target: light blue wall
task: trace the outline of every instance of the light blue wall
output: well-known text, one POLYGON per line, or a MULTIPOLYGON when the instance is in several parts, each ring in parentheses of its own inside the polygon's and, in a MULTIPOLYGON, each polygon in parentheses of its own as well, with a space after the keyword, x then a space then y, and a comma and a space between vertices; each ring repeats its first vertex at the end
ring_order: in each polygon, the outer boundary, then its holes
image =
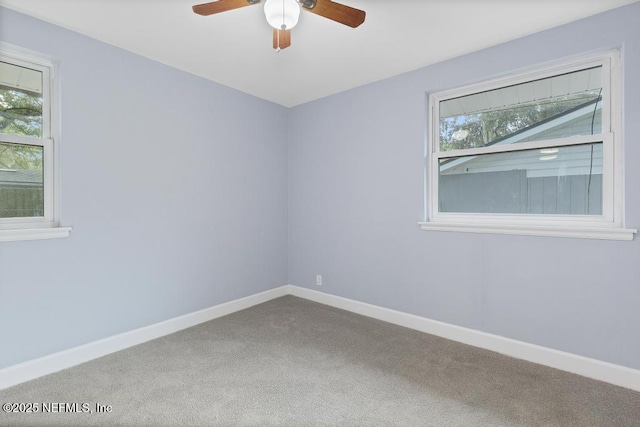
POLYGON ((0 368, 286 284, 287 280, 286 250, 287 218, 286 109, 77 34, 0 7, 0 40, 59 58, 62 89, 62 223, 74 227, 70 239, 0 243, 0 368))
POLYGON ((63 134, 61 151, 63 224, 75 227, 70 239, 0 243, 0 325, 4 334, 0 348, 0 368, 288 283, 315 288, 315 274, 323 274, 322 291, 640 369, 640 241, 620 242, 419 231, 417 222, 423 218, 423 153, 426 93, 454 87, 548 61, 616 46, 624 46, 625 76, 625 142, 626 214, 628 227, 640 227, 640 168, 635 167, 640 156, 640 3, 615 11, 369 85, 288 110, 0 7, 0 39, 61 59, 63 134))
MULTIPOLYGON (((289 116, 289 283, 446 322, 640 369, 640 237, 628 242, 420 231, 417 224, 423 217, 423 164, 427 93, 463 85, 550 61, 618 46, 624 48, 625 140, 626 218, 629 228, 640 227, 640 58, 640 4, 633 5, 293 108, 289 116), (323 288, 315 287, 315 274, 323 274, 323 288)), ((438 40, 424 40, 425 46, 438 40)))

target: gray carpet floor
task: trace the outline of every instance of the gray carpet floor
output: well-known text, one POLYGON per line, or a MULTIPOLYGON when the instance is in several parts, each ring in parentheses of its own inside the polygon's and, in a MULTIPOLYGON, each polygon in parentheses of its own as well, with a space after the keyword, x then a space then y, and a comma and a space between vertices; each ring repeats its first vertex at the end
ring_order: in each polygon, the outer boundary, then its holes
POLYGON ((0 414, 0 425, 35 425, 60 426, 89 425, 198 426, 202 425, 239 426, 640 426, 640 393, 443 339, 290 296, 286 296, 72 368, 1 391, 0 402, 31 402, 60 403, 86 403, 93 413, 62 413, 0 414), (96 403, 113 407, 109 413, 95 413, 96 403))

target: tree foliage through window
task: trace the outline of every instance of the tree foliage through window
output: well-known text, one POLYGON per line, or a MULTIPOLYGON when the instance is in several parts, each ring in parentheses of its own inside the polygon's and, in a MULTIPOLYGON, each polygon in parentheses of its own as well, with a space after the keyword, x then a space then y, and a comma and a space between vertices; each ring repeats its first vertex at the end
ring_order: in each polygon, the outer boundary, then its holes
POLYGON ((491 145, 507 137, 560 115, 579 107, 594 104, 599 98, 599 93, 592 93, 571 95, 553 99, 543 102, 537 102, 478 112, 448 117, 442 117, 440 121, 440 151, 446 151, 481 147, 491 145))
MULTIPOLYGON (((42 95, 6 87, 0 85, 0 133, 36 137, 42 137, 42 95)), ((42 170, 42 148, 35 146, 16 144, 0 143, 0 169, 11 169, 42 170)))

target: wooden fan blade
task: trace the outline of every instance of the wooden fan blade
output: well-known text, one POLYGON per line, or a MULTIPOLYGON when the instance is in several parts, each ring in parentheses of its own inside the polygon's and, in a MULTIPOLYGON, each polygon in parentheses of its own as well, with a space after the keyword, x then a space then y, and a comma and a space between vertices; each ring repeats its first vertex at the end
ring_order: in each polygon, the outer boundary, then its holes
POLYGON ((310 12, 319 15, 350 27, 355 28, 362 24, 365 20, 366 13, 364 11, 329 0, 317 0, 315 7, 311 9, 305 9, 310 12))
POLYGON ((281 50, 291 46, 291 30, 280 30, 273 28, 273 48, 277 50, 281 50))
POLYGON ((206 16, 235 9, 253 5, 254 4, 259 3, 259 1, 237 0, 219 0, 213 2, 196 5, 195 4, 192 8, 195 13, 201 15, 206 16))

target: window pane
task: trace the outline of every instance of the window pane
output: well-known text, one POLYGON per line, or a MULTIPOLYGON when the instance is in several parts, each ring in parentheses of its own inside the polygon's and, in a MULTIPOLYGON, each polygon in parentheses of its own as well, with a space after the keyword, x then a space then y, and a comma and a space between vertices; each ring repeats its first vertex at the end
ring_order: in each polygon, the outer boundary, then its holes
POLYGON ((44 217, 44 204, 43 153, 43 147, 17 144, 0 143, 0 218, 21 217, 44 217))
POLYGON ((602 215, 602 143, 570 146, 441 159, 439 167, 439 212, 514 214, 585 215, 602 215))
POLYGON ((42 72, 3 62, 0 62, 0 133, 27 136, 42 137, 42 120, 43 91, 42 72))
POLYGON ((440 102, 440 151, 481 147, 497 144, 507 144, 580 135, 600 134, 602 130, 601 96, 602 92, 602 66, 579 71, 452 99, 440 102))

